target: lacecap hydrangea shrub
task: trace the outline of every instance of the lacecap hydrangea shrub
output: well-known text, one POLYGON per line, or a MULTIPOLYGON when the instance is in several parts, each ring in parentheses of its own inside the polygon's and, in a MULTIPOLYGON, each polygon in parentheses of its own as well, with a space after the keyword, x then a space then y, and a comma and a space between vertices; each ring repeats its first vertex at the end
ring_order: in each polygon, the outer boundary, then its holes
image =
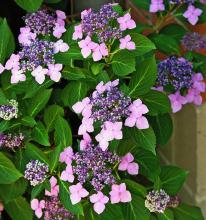
MULTIPOLYGON (((184 88, 190 96, 193 90, 202 90, 204 86, 200 83, 202 75, 198 73, 193 74, 192 65, 182 58, 170 57, 161 63, 157 64, 154 54, 156 49, 155 44, 146 37, 138 33, 138 27, 132 18, 129 10, 125 11, 116 3, 104 5, 97 11, 90 9, 84 10, 81 14, 81 19, 77 21, 70 21, 63 11, 41 6, 41 1, 29 2, 19 0, 17 3, 28 12, 23 18, 25 25, 19 30, 18 45, 16 50, 12 33, 5 19, 0 21, 0 60, 1 64, 0 115, 0 210, 2 219, 25 220, 39 219, 52 220, 82 219, 87 220, 93 219, 102 220, 150 220, 175 219, 179 220, 204 219, 199 208, 182 202, 178 195, 186 179, 188 172, 175 166, 166 166, 161 164, 158 155, 158 148, 167 144, 172 133, 171 106, 165 87, 170 84, 176 89, 184 88), (185 77, 187 82, 181 83, 182 78, 178 77, 176 81, 164 75, 164 70, 171 69, 172 63, 188 70, 185 77), (165 92, 158 91, 161 85, 165 92)), ((171 71, 175 78, 178 73, 171 71)))

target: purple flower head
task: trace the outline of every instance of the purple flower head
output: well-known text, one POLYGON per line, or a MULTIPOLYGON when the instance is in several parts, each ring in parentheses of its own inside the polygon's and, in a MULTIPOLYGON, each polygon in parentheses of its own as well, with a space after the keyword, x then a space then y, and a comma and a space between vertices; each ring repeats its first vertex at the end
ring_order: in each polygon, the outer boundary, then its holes
POLYGON ((194 0, 169 0, 169 3, 172 4, 192 4, 196 1, 194 0))
POLYGON ((162 87, 171 86, 173 87, 175 91, 179 91, 182 89, 187 89, 191 87, 192 85, 192 76, 194 73, 192 67, 192 65, 188 61, 183 58, 178 58, 174 56, 172 56, 163 61, 160 62, 158 66, 158 77, 157 82, 158 86, 164 86, 162 87))
POLYGON ((9 149, 13 149, 17 147, 20 147, 24 138, 23 134, 21 133, 17 135, 15 134, 2 134, 1 132, 0 137, 0 147, 8 148, 9 149))
POLYGON ((17 118, 18 114, 18 103, 17 101, 12 99, 12 100, 9 101, 9 105, 0 105, 0 118, 4 119, 5 120, 11 120, 13 118, 17 118))
POLYGON ((149 209, 150 212, 156 212, 163 213, 167 207, 167 203, 168 204, 170 200, 170 196, 162 189, 159 190, 161 191, 156 191, 154 190, 148 193, 148 195, 146 197, 145 203, 145 207, 149 209))
POLYGON ((41 40, 35 39, 30 45, 26 45, 22 47, 22 49, 18 54, 20 58, 20 69, 24 71, 24 72, 27 70, 32 71, 38 67, 39 66, 46 66, 50 64, 54 64, 55 60, 54 59, 54 43, 46 40, 41 40))
POLYGON ((30 185, 35 186, 43 182, 44 182, 47 177, 47 173, 49 172, 49 168, 48 165, 37 160, 31 160, 28 164, 27 162, 26 169, 24 174, 24 178, 30 181, 30 185))
POLYGON ((183 38, 181 42, 182 42, 182 44, 187 50, 192 51, 202 50, 206 49, 206 37, 198 33, 194 32, 192 33, 187 33, 183 38))
POLYGON ((170 196, 170 201, 168 202, 167 207, 172 208, 177 208, 179 206, 180 202, 180 197, 178 196, 170 196))

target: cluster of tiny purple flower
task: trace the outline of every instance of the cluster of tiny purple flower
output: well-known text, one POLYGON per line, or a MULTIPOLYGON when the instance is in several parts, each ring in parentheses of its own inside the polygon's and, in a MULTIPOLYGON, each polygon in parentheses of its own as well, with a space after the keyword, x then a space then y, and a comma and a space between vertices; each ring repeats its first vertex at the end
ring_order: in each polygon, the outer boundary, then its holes
POLYGON ((15 134, 10 134, 12 133, 6 134, 0 133, 0 148, 3 148, 12 149, 12 150, 21 146, 22 144, 23 139, 24 141, 24 135, 21 133, 17 135, 15 134))
POLYGON ((17 101, 12 99, 13 100, 10 100, 8 105, 0 105, 0 118, 4 119, 5 120, 11 120, 13 118, 17 118, 18 116, 18 103, 17 101))

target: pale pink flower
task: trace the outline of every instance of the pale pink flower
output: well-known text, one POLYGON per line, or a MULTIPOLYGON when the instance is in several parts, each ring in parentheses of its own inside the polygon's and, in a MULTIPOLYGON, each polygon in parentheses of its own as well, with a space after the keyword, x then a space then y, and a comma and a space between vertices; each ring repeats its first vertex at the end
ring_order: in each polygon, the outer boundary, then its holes
POLYGON ((119 185, 114 184, 113 186, 112 184, 112 191, 108 194, 110 194, 110 199, 112 204, 118 203, 122 202, 123 203, 131 202, 132 199, 131 194, 130 192, 126 190, 126 185, 127 184, 123 183, 119 185))
POLYGON ((4 206, 2 202, 0 202, 0 211, 1 213, 4 209, 4 206))
POLYGON ((122 49, 135 50, 136 47, 134 42, 132 41, 131 40, 131 36, 130 35, 126 35, 125 37, 120 39, 120 49, 122 49))
POLYGON ((71 203, 74 205, 80 202, 82 198, 84 198, 88 196, 89 194, 89 192, 85 189, 83 187, 79 182, 78 184, 70 186, 69 188, 70 194, 71 203))
POLYGON ((48 64, 48 74, 50 77, 50 79, 56 82, 60 82, 59 81, 61 78, 61 73, 60 71, 62 70, 63 66, 62 64, 48 64))
POLYGON ((3 65, 0 63, 0 74, 4 72, 5 69, 3 65))
POLYGON ((75 30, 72 37, 73 40, 82 39, 83 37, 82 25, 80 24, 76 26, 75 25, 74 30, 75 30))
POLYGON ((6 70, 17 69, 18 71, 19 67, 19 62, 20 58, 19 55, 13 54, 11 56, 7 61, 5 65, 5 68, 6 70))
POLYGON ((82 113, 82 112, 86 106, 90 103, 90 99, 87 97, 83 99, 83 100, 76 103, 72 106, 72 110, 73 109, 75 113, 79 114, 82 113))
POLYGON ((192 5, 189 5, 187 9, 183 15, 184 17, 188 19, 189 22, 193 25, 194 25, 198 22, 199 18, 199 16, 204 12, 200 9, 198 8, 194 8, 196 7, 192 5))
POLYGON ((55 36, 57 38, 61 38, 62 35, 65 31, 66 33, 66 31, 65 27, 57 23, 56 22, 53 32, 53 36, 55 36))
POLYGON ((84 133, 86 134, 83 134, 83 140, 80 141, 80 150, 85 150, 90 144, 92 140, 89 134, 88 133, 84 133))
POLYGON ((102 193, 103 192, 99 192, 96 194, 94 194, 90 196, 90 202, 95 204, 93 206, 95 212, 99 214, 101 214, 105 209, 105 204, 109 202, 109 198, 102 193))
POLYGON ((51 191, 50 192, 47 190, 45 190, 45 195, 49 196, 53 196, 57 197, 59 193, 59 185, 57 184, 57 180, 53 175, 50 179, 51 191))
POLYGON ((119 17, 117 20, 120 25, 120 30, 125 31, 127 29, 132 29, 136 27, 136 24, 134 20, 132 18, 131 20, 131 15, 128 13, 126 14, 122 17, 119 17))
POLYGON ((11 84, 15 84, 19 82, 22 82, 26 80, 26 76, 23 72, 23 70, 17 70, 13 69, 12 71, 11 80, 11 84))
POLYGON ((64 170, 61 174, 61 175, 60 179, 64 181, 67 181, 71 183, 75 180, 74 179, 73 170, 71 164, 67 164, 66 170, 64 170))
POLYGON ((105 85, 107 91, 110 91, 110 89, 117 86, 118 84, 119 86, 119 79, 115 79, 117 80, 107 82, 105 85))
POLYGON ((68 146, 70 147, 65 148, 63 152, 60 153, 59 161, 62 163, 64 163, 64 161, 67 165, 72 163, 74 152, 73 154, 73 150, 72 147, 68 146))
POLYGON ((79 128, 78 133, 80 135, 82 135, 88 132, 89 133, 94 131, 93 122, 94 122, 92 118, 83 118, 82 123, 79 128))
POLYGON ((186 98, 180 94, 179 90, 178 92, 174 93, 176 94, 171 94, 168 96, 170 100, 172 108, 173 113, 175 113, 181 110, 183 106, 184 105, 188 102, 186 98))
POLYGON ((41 218, 43 214, 42 209, 46 208, 45 207, 45 201, 43 200, 39 201, 38 199, 33 199, 31 202, 31 207, 33 211, 34 209, 35 213, 36 216, 38 216, 36 217, 40 219, 41 218))
POLYGON ((34 76, 35 79, 37 83, 42 84, 45 80, 45 76, 48 72, 48 69, 43 68, 42 66, 39 66, 31 72, 31 75, 34 76))
POLYGON ((56 12, 57 18, 65 20, 66 19, 66 15, 65 12, 64 12, 60 10, 56 10, 56 12))
POLYGON ((155 13, 159 11, 164 11, 165 10, 165 6, 163 0, 152 0, 151 2, 149 11, 153 13, 155 13))
POLYGON ((65 52, 69 50, 69 45, 66 43, 62 41, 64 40, 61 39, 57 41, 54 45, 54 53, 65 52))
POLYGON ((112 141, 114 139, 118 140, 122 139, 123 135, 122 132, 121 128, 122 130, 122 122, 115 122, 113 123, 109 121, 105 122, 103 126, 104 126, 104 127, 105 132, 103 133, 109 137, 111 137, 112 141))
POLYGON ((87 37, 79 42, 78 43, 79 47, 81 48, 81 52, 84 58, 90 57, 88 56, 92 53, 92 49, 93 51, 98 45, 97 43, 93 42, 92 41, 90 37, 88 35, 87 37))
POLYGON ((102 130, 98 135, 97 134, 95 138, 99 143, 99 147, 104 151, 108 148, 109 144, 109 141, 113 140, 110 138, 112 137, 106 137, 108 136, 104 134, 104 130, 102 130))
POLYGON ((108 56, 108 50, 105 44, 106 43, 102 43, 99 45, 97 45, 97 47, 93 49, 93 53, 92 56, 94 61, 98 61, 102 59, 102 57, 108 56))
POLYGON ((33 40, 35 40, 36 36, 36 34, 31 32, 30 28, 28 27, 22 27, 24 28, 20 28, 20 33, 18 37, 19 43, 23 45, 30 45, 33 40))
POLYGON ((133 156, 130 152, 128 153, 123 157, 122 156, 121 161, 118 168, 121 171, 126 171, 131 175, 137 175, 139 170, 139 167, 137 163, 133 162, 134 161, 134 157, 133 156))

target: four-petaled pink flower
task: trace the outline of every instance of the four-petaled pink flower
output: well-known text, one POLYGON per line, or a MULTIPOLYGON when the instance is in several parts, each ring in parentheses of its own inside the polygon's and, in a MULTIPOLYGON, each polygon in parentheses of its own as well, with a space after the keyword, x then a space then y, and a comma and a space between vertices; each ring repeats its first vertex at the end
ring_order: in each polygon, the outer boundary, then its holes
POLYGON ((119 185, 114 184, 113 186, 112 184, 112 191, 108 194, 110 194, 110 199, 112 204, 119 203, 119 202, 126 203, 131 201, 132 199, 131 194, 130 192, 126 190, 126 185, 127 184, 123 183, 119 185))
POLYGON ((187 103, 187 99, 183 96, 181 95, 179 91, 174 94, 171 94, 168 96, 170 100, 172 108, 173 113, 175 113, 181 110, 183 106, 183 105, 187 103))
POLYGON ((93 122, 94 122, 92 118, 83 118, 82 120, 82 124, 80 126, 78 130, 78 134, 81 135, 82 135, 88 132, 89 133, 94 131, 93 122))
POLYGON ((83 187, 80 183, 75 184, 77 185, 73 185, 69 187, 70 195, 71 203, 74 205, 80 202, 82 198, 84 198, 88 196, 89 194, 89 192, 85 189, 83 187))
POLYGON ((125 124, 125 126, 132 127, 136 126, 138 129, 145 129, 149 128, 149 124, 147 118, 142 115, 145 114, 149 111, 146 105, 144 105, 140 99, 136 99, 129 107, 129 109, 131 112, 130 116, 126 119, 125 124))
POLYGON ((50 76, 51 80, 56 81, 54 82, 59 82, 59 81, 61 78, 61 73, 60 71, 62 70, 63 66, 62 64, 48 64, 48 75, 50 76))
POLYGON ((64 170, 61 174, 61 175, 60 179, 64 181, 67 181, 71 183, 74 181, 74 178, 72 166, 71 164, 67 164, 66 170, 64 170))
POLYGON ((26 77, 24 73, 23 74, 23 70, 20 70, 12 69, 11 82, 13 84, 20 82, 22 82, 26 80, 26 77))
POLYGON ((86 134, 83 134, 83 140, 80 141, 80 150, 85 150, 90 144, 92 140, 89 134, 88 133, 84 133, 86 134))
POLYGON ((78 43, 79 47, 81 48, 81 52, 84 58, 86 58, 92 53, 92 49, 93 51, 97 46, 99 44, 92 42, 92 41, 90 37, 88 35, 87 37, 79 42, 78 43))
POLYGON ((24 28, 20 28, 20 33, 18 37, 19 43, 23 45, 30 45, 33 40, 35 40, 36 36, 36 34, 31 32, 30 28, 28 27, 22 27, 24 28))
POLYGON ((73 150, 72 147, 68 146, 70 147, 65 148, 63 152, 60 153, 59 161, 62 163, 64 163, 64 161, 67 165, 72 163, 74 152, 73 154, 73 150))
POLYGON ((82 25, 80 24, 76 26, 75 25, 74 30, 75 30, 72 37, 73 40, 82 39, 83 37, 82 25))
POLYGON ((54 53, 65 52, 69 50, 69 45, 66 43, 62 41, 64 40, 61 39, 57 41, 54 45, 54 53))
POLYGON ((58 23, 56 23, 54 28, 53 35, 57 38, 61 38, 62 35, 65 31, 66 33, 66 30, 64 26, 58 23))
POLYGON ((121 171, 126 171, 127 169, 127 172, 131 175, 137 175, 139 170, 139 167, 137 163, 133 162, 134 161, 134 157, 133 156, 130 152, 128 153, 123 157, 122 156, 121 161, 118 168, 121 171))
POLYGON ((165 10, 165 6, 163 0, 152 0, 151 2, 149 11, 153 13, 155 13, 159 11, 164 11, 165 10))
POLYGON ((8 70, 14 69, 18 70, 19 68, 19 62, 20 58, 19 55, 13 54, 11 56, 7 61, 5 65, 5 69, 8 70))
POLYGON ((131 42, 131 36, 130 35, 126 35, 125 37, 120 39, 120 49, 122 49, 135 50, 136 46, 135 48, 135 44, 132 40, 131 42))
POLYGON ((31 202, 31 207, 33 211, 34 209, 35 213, 36 216, 38 216, 36 217, 40 219, 41 218, 43 214, 42 209, 46 208, 45 207, 45 201, 43 200, 39 201, 38 199, 33 199, 31 202))
POLYGON ((37 83, 42 84, 45 80, 45 76, 48 72, 48 69, 43 68, 42 66, 39 66, 31 72, 31 75, 34 76, 37 83))
POLYGON ((90 103, 90 99, 87 97, 83 99, 83 100, 76 103, 72 106, 72 110, 73 109, 75 113, 79 114, 82 113, 86 106, 90 103))
POLYGON ((96 193, 98 194, 94 194, 90 196, 90 202, 95 204, 94 205, 93 207, 95 212, 99 214, 100 214, 104 211, 105 207, 105 204, 108 203, 109 200, 110 199, 101 192, 96 193))
POLYGON ((188 19, 189 22, 193 25, 194 25, 198 22, 199 18, 199 17, 203 12, 201 9, 197 8, 194 7, 196 6, 190 5, 189 4, 188 8, 183 15, 184 17, 188 19))
POLYGON ((57 180, 53 175, 50 179, 51 191, 50 192, 47 190, 45 190, 45 195, 49 196, 53 196, 57 197, 59 193, 59 185, 57 185, 57 180))
POLYGON ((100 43, 102 44, 95 46, 97 47, 93 49, 93 53, 92 56, 94 61, 98 61, 102 59, 102 57, 107 56, 108 56, 108 50, 105 44, 106 43, 100 43))
POLYGON ((4 66, 0 63, 0 74, 5 70, 4 66))
POLYGON ((129 13, 125 14, 123 17, 119 17, 117 20, 120 25, 120 30, 124 31, 124 30, 128 29, 132 29, 136 27, 136 24, 134 20, 132 18, 131 20, 131 15, 129 13))
POLYGON ((59 19, 65 20, 66 18, 66 16, 65 12, 64 12, 60 10, 56 10, 56 14, 59 19))

